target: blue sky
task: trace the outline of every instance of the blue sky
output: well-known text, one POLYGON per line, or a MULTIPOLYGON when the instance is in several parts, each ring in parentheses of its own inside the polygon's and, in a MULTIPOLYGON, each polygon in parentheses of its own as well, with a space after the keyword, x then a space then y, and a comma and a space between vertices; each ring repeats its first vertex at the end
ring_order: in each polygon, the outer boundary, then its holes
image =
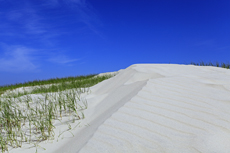
POLYGON ((143 1, 135 0, 19 0, 0 0, 0 85, 12 84, 21 82, 59 77, 63 77, 115 71, 125 68, 133 64, 142 63, 171 63, 186 64, 191 62, 208 61, 228 62, 230 55, 230 0, 194 0, 190 1, 180 0, 147 0, 143 1))

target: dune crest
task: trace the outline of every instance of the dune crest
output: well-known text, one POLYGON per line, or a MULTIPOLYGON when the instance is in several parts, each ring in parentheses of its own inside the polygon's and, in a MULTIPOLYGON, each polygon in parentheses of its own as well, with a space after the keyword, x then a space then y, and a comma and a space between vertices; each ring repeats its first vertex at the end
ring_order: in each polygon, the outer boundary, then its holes
POLYGON ((92 130, 88 140, 80 147, 80 153, 93 152, 115 152, 144 152, 168 152, 172 153, 185 152, 190 153, 200 152, 205 153, 216 152, 227 153, 230 149, 229 143, 230 141, 230 92, 230 70, 213 67, 201 67, 189 65, 163 64, 135 64, 118 73, 118 75, 93 87, 93 93, 100 95, 106 94, 105 98, 95 106, 92 121, 97 126, 92 130))

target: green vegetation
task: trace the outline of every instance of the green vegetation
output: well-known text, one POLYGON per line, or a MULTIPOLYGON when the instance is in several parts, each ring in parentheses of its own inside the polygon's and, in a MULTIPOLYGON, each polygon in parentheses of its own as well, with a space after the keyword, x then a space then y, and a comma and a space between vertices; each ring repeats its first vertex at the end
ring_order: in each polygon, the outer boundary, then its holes
POLYGON ((84 75, 73 77, 57 78, 50 79, 46 80, 36 80, 23 83, 21 83, 10 85, 0 86, 0 95, 6 91, 7 90, 11 90, 22 87, 23 87, 40 86, 45 85, 61 83, 71 82, 84 80, 92 78, 97 75, 95 74, 91 74, 93 75, 89 75, 83 76, 84 75))
MULTIPOLYGON (((54 124, 56 120, 62 123, 61 121, 63 117, 67 117, 69 121, 74 122, 83 119, 84 115, 83 111, 88 108, 87 101, 81 97, 81 93, 89 93, 89 87, 94 85, 108 78, 112 77, 112 75, 101 76, 89 75, 85 76, 57 79, 44 80, 40 82, 38 81, 28 82, 24 84, 17 84, 17 85, 1 87, 2 94, 0 97, 0 147, 2 152, 9 151, 9 148, 15 148, 22 147, 23 144, 31 144, 36 147, 38 147, 38 143, 47 140, 54 140, 55 133, 54 132, 55 125, 54 124), (16 90, 12 90, 21 87, 30 87, 30 84, 34 86, 31 91, 16 92, 16 90), (30 95, 32 94, 38 94, 36 95, 30 95)), ((72 134, 70 130, 71 128, 70 123, 69 125, 68 131, 72 134)))
POLYGON ((204 66, 213 66, 225 68, 229 69, 230 68, 230 64, 228 63, 220 63, 218 62, 214 63, 210 62, 206 63, 202 61, 199 63, 197 63, 191 62, 191 65, 204 66))
MULTIPOLYGON (((8 90, 7 95, 3 97, 9 96, 13 96, 14 98, 25 95, 30 94, 46 93, 53 92, 58 92, 63 91, 68 89, 79 88, 85 88, 90 87, 102 81, 111 77, 110 75, 100 76, 101 77, 89 75, 91 76, 84 76, 86 77, 81 76, 80 79, 76 77, 75 79, 69 80, 68 78, 68 82, 63 82, 63 79, 58 82, 55 84, 48 84, 37 86, 31 87, 32 90, 30 91, 25 90, 22 92, 13 92, 13 90, 8 90)), ((7 91, 8 88, 3 88, 2 90, 2 94, 7 91), (6 90, 3 90, 4 89, 6 90)), ((35 83, 38 84, 39 82, 35 83)))

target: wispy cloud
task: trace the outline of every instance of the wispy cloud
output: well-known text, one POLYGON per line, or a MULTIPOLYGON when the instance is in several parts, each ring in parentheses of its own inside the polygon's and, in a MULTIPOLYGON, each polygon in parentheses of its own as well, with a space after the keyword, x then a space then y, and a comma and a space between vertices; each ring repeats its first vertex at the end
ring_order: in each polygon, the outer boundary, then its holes
POLYGON ((0 35, 8 35, 15 34, 16 36, 27 37, 32 37, 37 40, 38 38, 41 39, 47 38, 48 41, 51 36, 57 37, 57 34, 62 35, 64 32, 53 28, 54 24, 48 21, 54 18, 62 19, 62 23, 68 22, 68 15, 67 18, 61 13, 55 16, 54 17, 53 11, 59 12, 64 9, 69 11, 73 17, 72 22, 79 23, 84 23, 86 27, 92 31, 100 36, 100 32, 95 28, 101 24, 96 12, 90 4, 85 0, 47 0, 45 1, 39 1, 39 5, 31 1, 25 1, 22 3, 12 4, 15 5, 20 5, 17 7, 9 7, 4 11, 0 11, 0 23, 1 21, 0 28, 0 35), (47 13, 43 13, 43 11, 48 11, 47 13), (52 16, 48 15, 52 14, 52 16))
POLYGON ((195 44, 193 45, 196 46, 210 46, 214 44, 216 42, 212 39, 208 39, 210 40, 206 40, 198 42, 195 44))
POLYGON ((104 37, 100 31, 95 27, 100 26, 103 24, 100 21, 95 9, 88 3, 87 4, 86 0, 70 0, 70 2, 72 2, 76 4, 75 6, 78 8, 77 10, 80 16, 80 21, 84 23, 88 28, 96 34, 100 36, 100 37, 104 37))
POLYGON ((0 35, 1 43, 8 44, 0 52, 0 71, 22 72, 27 71, 38 71, 43 61, 49 62, 53 64, 60 64, 68 66, 79 60, 78 58, 69 58, 67 52, 60 52, 65 46, 60 47, 58 51, 52 48, 56 48, 60 45, 58 44, 64 37, 73 33, 66 24, 70 23, 72 28, 72 24, 76 24, 74 30, 79 29, 88 29, 100 36, 102 36, 96 26, 101 25, 96 12, 90 4, 85 0, 51 0, 31 1, 27 0, 22 2, 16 1, 10 1, 4 0, 4 4, 10 5, 12 7, 7 7, 3 9, 0 9, 0 35), (41 53, 40 50, 45 50, 51 54, 41 53), (43 59, 38 57, 43 56, 43 59), (65 12, 69 12, 66 15, 65 12))
POLYGON ((66 6, 73 11, 78 18, 79 22, 80 22, 84 23, 87 27, 88 28, 93 32, 98 35, 102 37, 102 35, 98 29, 97 28, 97 27, 102 25, 102 24, 95 9, 94 9, 90 3, 85 0, 49 0, 48 3, 52 4, 52 6, 56 6, 57 7, 61 5, 65 5, 66 6))
POLYGON ((23 6, 20 8, 14 9, 6 11, 5 14, 5 19, 1 19, 5 21, 5 23, 6 23, 4 28, 8 30, 6 31, 12 31, 17 33, 30 34, 34 35, 39 34, 43 34, 47 31, 41 20, 42 20, 42 17, 38 15, 38 14, 37 10, 30 6, 23 6), (21 31, 16 31, 16 30, 20 30, 21 31))
POLYGON ((81 60, 79 59, 71 59, 64 55, 56 55, 58 56, 54 56, 48 59, 48 61, 55 63, 62 64, 67 64, 75 62, 81 60))
POLYGON ((28 48, 24 46, 8 46, 4 44, 1 44, 1 48, 2 54, 0 51, 0 71, 11 72, 38 72, 42 71, 40 66, 45 62, 49 62, 46 64, 58 64, 66 66, 72 66, 75 62, 81 60, 74 58, 70 58, 62 52, 55 50, 49 50, 49 53, 45 53, 47 52, 43 50, 32 49, 34 48, 28 48))
POLYGON ((35 59, 33 55, 35 51, 35 50, 21 46, 13 46, 9 47, 6 47, 4 52, 5 53, 1 54, 0 63, 0 71, 15 72, 33 71, 38 71, 38 66, 36 66, 35 61, 35 59))

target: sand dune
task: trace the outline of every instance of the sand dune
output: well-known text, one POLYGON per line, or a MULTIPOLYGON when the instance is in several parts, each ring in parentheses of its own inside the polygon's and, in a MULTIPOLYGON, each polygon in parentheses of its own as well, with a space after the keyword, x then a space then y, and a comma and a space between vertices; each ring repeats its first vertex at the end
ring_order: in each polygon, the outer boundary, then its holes
POLYGON ((105 114, 109 116, 98 128, 87 142, 81 149, 80 152, 144 152, 177 152, 201 152, 205 153, 216 152, 230 152, 230 74, 229 70, 213 67, 204 67, 177 65, 144 65, 133 65, 120 73, 115 77, 103 83, 96 93, 100 94, 107 93, 108 95, 102 102, 100 106, 95 109, 100 111, 106 103, 111 110, 105 114))
POLYGON ((77 128, 74 132, 75 136, 63 139, 62 141, 50 143, 44 143, 40 144, 47 149, 39 152, 72 153, 78 152, 83 153, 131 153, 135 152, 142 153, 214 153, 230 153, 230 70, 226 69, 208 66, 204 67, 188 65, 164 64, 136 64, 119 71, 117 75, 92 87, 91 94, 84 96, 88 101, 88 109, 84 112, 86 117, 81 123, 90 125, 77 128))

